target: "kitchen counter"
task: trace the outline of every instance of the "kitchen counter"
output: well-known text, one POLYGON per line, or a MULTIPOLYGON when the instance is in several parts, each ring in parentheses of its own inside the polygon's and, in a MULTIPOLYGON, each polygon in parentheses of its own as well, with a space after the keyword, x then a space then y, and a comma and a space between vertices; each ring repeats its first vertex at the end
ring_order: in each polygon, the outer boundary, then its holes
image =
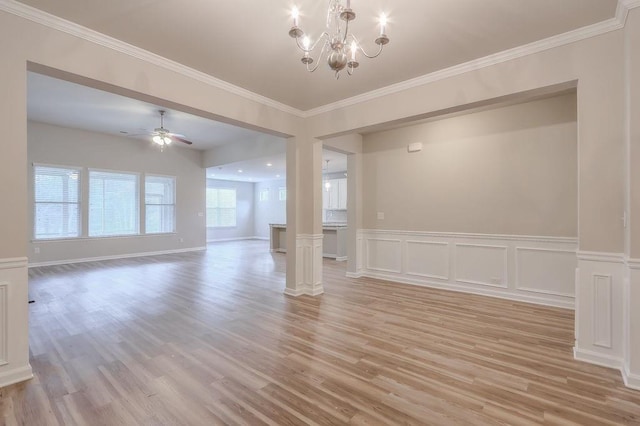
MULTIPOLYGON (((347 224, 341 222, 323 223, 323 257, 332 258, 341 261, 347 260, 346 245, 347 224)), ((270 224, 270 246, 271 252, 280 252, 285 253, 287 249, 286 244, 286 224, 270 224)))

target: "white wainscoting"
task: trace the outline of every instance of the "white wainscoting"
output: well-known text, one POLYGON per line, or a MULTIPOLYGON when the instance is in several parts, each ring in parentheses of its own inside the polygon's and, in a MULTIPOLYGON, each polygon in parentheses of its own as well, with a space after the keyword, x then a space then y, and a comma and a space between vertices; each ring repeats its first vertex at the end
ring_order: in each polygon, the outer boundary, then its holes
POLYGON ((9 282, 0 282, 0 366, 8 364, 7 344, 8 334, 8 312, 9 308, 8 303, 8 290, 9 282))
POLYGON ((576 340, 574 350, 574 355, 576 359, 613 368, 623 369, 625 356, 624 330, 626 329, 624 312, 625 308, 624 300, 625 284, 625 264, 624 255, 620 253, 604 253, 581 251, 577 252, 578 266, 576 285, 576 340))
POLYGON ((29 363, 28 328, 28 280, 27 257, 0 259, 0 388, 22 381, 27 380, 33 377, 31 367, 29 363))
POLYGON ((359 230, 362 236, 361 248, 364 256, 361 275, 405 283, 474 293, 567 308, 574 308, 577 239, 573 238, 422 232, 382 230, 359 230))

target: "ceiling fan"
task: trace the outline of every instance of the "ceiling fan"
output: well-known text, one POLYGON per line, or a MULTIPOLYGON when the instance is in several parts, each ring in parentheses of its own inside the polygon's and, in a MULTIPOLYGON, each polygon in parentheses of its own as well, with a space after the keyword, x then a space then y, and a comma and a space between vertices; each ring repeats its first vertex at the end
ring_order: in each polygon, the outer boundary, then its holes
POLYGON ((161 123, 160 127, 153 129, 155 130, 149 134, 152 136, 152 141, 160 146, 161 150, 167 145, 171 144, 173 140, 179 141, 188 145, 192 145, 191 141, 184 139, 184 135, 173 133, 168 129, 164 128, 164 116, 166 111, 162 110, 159 110, 161 123))

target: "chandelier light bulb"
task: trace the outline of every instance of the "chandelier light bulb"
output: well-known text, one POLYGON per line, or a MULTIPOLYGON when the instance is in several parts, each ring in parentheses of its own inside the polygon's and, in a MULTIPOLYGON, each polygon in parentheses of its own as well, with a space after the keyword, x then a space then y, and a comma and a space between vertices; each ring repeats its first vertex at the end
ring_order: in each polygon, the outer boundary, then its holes
POLYGON ((302 43, 305 50, 306 51, 308 51, 310 46, 310 40, 308 36, 305 36, 303 39, 302 43))
POLYGON ((356 57, 357 45, 355 41, 352 41, 351 46, 351 60, 354 61, 356 60, 356 57))
POLYGON ((380 35, 384 35, 386 30, 387 20, 387 18, 385 14, 381 14, 380 19, 380 35))
POLYGON ((296 27, 298 26, 299 16, 299 11, 295 5, 292 9, 291 14, 293 21, 293 26, 296 27))

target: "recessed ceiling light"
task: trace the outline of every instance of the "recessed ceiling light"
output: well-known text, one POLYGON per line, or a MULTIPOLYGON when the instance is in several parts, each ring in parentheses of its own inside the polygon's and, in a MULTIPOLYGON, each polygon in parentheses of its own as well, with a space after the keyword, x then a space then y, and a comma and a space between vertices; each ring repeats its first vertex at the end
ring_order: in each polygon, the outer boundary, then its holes
POLYGON ((243 173, 243 170, 242 169, 238 169, 238 173, 243 173))
POLYGON ((281 176, 278 174, 275 176, 278 178, 281 176))
POLYGON ((272 163, 267 163, 266 166, 268 167, 272 167, 272 163))

